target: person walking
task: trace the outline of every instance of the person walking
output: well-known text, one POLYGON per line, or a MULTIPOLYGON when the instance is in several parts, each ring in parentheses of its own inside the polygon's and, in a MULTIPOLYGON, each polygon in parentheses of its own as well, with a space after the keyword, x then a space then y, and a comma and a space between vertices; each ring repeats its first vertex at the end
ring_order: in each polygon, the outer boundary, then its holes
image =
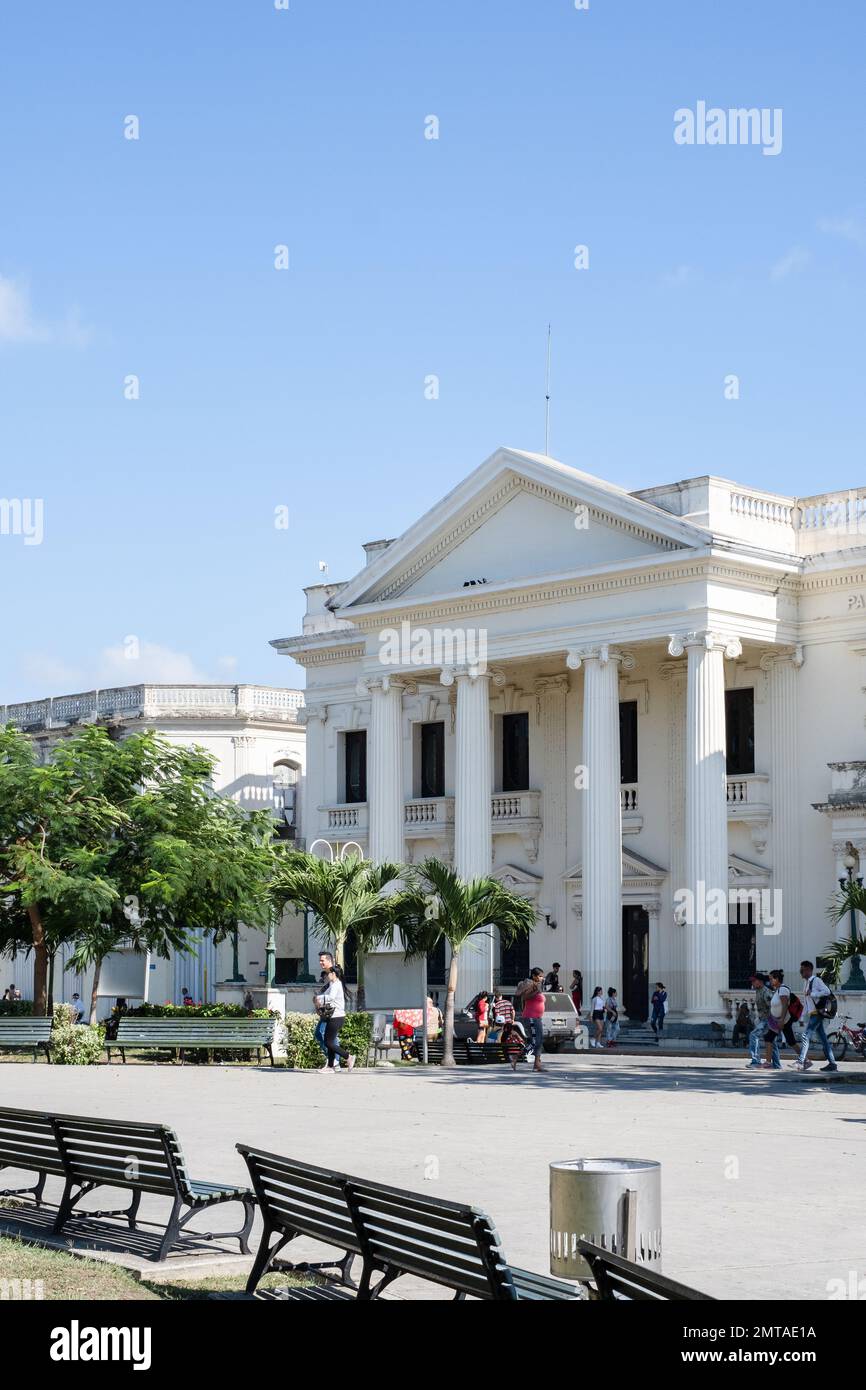
POLYGON ((572 979, 570 987, 571 999, 579 1016, 582 1007, 583 993, 583 978, 580 970, 576 969, 572 971, 572 979))
POLYGON ((751 977, 751 983, 755 993, 756 1024, 749 1037, 750 1059, 747 1069, 761 1067, 760 1049, 769 1029, 768 1022, 772 997, 772 993, 768 986, 768 980, 765 975, 755 972, 751 977))
POLYGON ((330 968, 325 971, 326 985, 321 994, 317 996, 316 1001, 321 1018, 325 1021, 325 1032, 324 1039, 327 1056, 326 1065, 319 1070, 323 1072, 334 1072, 335 1064, 337 1056, 345 1060, 347 1069, 351 1072, 355 1063, 355 1055, 342 1048, 339 1042, 339 1034, 345 1019, 346 1012, 344 983, 341 972, 333 961, 330 968))
POLYGON ((487 1041, 490 1021, 490 995, 484 991, 478 998, 475 1009, 477 1028, 475 1043, 482 1045, 487 1041))
MULTIPOLYGON (((314 1033, 315 1040, 321 1051, 327 1064, 328 1056, 325 1040, 327 1021, 320 1013, 314 999, 318 1019, 314 1033)), ((323 990, 327 982, 327 973, 334 965, 334 955, 327 951, 320 951, 319 955, 320 975, 319 979, 320 989, 323 990)))
POLYGON ((605 1003, 602 986, 598 986, 594 989, 590 1004, 591 1021, 595 1031, 595 1037, 590 1040, 590 1048, 601 1048, 605 1017, 605 1003))
POLYGON ((605 1033, 606 1047, 611 1048, 615 1047, 620 1029, 618 1018, 618 1003, 617 992, 614 987, 609 987, 604 1006, 605 1020, 605 1033))
POLYGON ((554 962, 551 969, 544 978, 544 992, 560 992, 560 987, 559 972, 561 967, 559 962, 554 962))
POLYGON ((804 995, 804 1012, 806 1021, 803 1033, 800 1053, 798 1061, 792 1065, 794 1070, 803 1071, 811 1069, 812 1064, 808 1059, 808 1050, 813 1038, 817 1037, 822 1045, 826 1061, 826 1065, 820 1069, 824 1072, 834 1072, 838 1070, 833 1051, 825 1032, 824 1021, 833 993, 815 972, 814 962, 802 961, 799 973, 806 983, 804 995))
MULTIPOLYGON (((531 1051, 534 1059, 533 1068, 537 1073, 543 1070, 541 1059, 543 1048, 543 1017, 545 1010, 545 1002, 543 985, 545 973, 537 967, 532 969, 528 982, 521 995, 523 1026, 527 1036, 526 1053, 527 1060, 531 1051)), ((512 1070, 516 1072, 517 1058, 512 1055, 511 1060, 512 1070)))
POLYGON ((667 992, 662 982, 656 982, 654 991, 651 1000, 651 1017, 650 1024, 657 1043, 659 1040, 659 1035, 663 1032, 665 1015, 667 1011, 667 992))
POLYGON ((792 996, 790 989, 784 983, 784 972, 780 969, 769 971, 769 984, 772 994, 766 1041, 766 1055, 763 1065, 765 1069, 781 1069, 780 1052, 781 1043, 784 1038, 797 1053, 797 1045, 793 1035, 792 996))

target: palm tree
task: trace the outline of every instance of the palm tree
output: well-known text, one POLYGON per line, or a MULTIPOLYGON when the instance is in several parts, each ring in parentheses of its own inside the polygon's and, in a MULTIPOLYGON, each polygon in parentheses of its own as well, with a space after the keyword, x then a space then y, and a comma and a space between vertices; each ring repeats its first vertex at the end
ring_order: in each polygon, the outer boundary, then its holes
POLYGON ((451 951, 445 1006, 443 1067, 455 1066, 453 1048, 454 1016, 460 952, 470 937, 497 929, 507 943, 520 934, 531 932, 535 925, 535 913, 532 905, 489 876, 465 881, 452 869, 435 858, 427 858, 412 875, 411 885, 394 900, 394 920, 402 932, 406 959, 417 958, 430 952, 444 936, 451 951))
POLYGON ((407 872, 403 866, 391 863, 374 863, 354 855, 334 862, 306 853, 298 852, 287 856, 277 867, 271 886, 271 898, 279 911, 289 902, 298 910, 312 912, 334 950, 337 963, 343 967, 346 941, 350 931, 354 936, 358 954, 358 1009, 364 1008, 363 956, 379 945, 393 940, 395 925, 395 905, 400 895, 395 891, 387 892, 407 872))
POLYGON ((828 983, 837 987, 841 984, 842 967, 849 959, 852 965, 847 987, 859 989, 863 988, 860 964, 861 957, 866 956, 866 937, 857 934, 856 913, 866 913, 866 888, 856 880, 851 880, 839 889, 833 896, 828 907, 828 916, 832 924, 837 925, 846 915, 850 917, 851 925, 850 935, 843 939, 836 939, 825 949, 824 956, 827 964, 822 973, 828 983))

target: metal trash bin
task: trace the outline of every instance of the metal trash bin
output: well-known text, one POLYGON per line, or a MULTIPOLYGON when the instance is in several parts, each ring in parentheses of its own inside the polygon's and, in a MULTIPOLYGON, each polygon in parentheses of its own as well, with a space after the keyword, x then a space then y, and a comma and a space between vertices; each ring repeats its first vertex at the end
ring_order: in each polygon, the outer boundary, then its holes
POLYGON ((572 1279, 585 1279, 591 1276, 590 1268, 577 1251, 578 1240, 583 1239, 661 1273, 661 1168, 659 1162, 619 1158, 593 1158, 550 1163, 550 1270, 552 1275, 572 1279))

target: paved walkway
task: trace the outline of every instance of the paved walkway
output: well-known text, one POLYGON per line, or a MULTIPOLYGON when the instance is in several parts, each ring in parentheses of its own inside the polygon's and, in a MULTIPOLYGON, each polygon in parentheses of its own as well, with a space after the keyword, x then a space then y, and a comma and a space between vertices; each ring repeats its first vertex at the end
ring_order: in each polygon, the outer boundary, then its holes
POLYGON ((665 1273, 722 1298, 825 1299, 831 1279, 866 1278, 866 1219, 860 1181, 866 1159, 866 1067, 843 1067, 858 1084, 819 1085, 796 1077, 745 1071, 742 1060, 600 1057, 549 1058, 549 1068, 539 1076, 498 1067, 422 1072, 389 1067, 330 1077, 268 1068, 134 1065, 76 1069, 22 1064, 0 1066, 3 1104, 168 1123, 178 1130, 194 1177, 243 1180, 246 1171, 233 1146, 240 1139, 297 1157, 483 1206, 492 1214, 513 1262, 542 1271, 548 1268, 548 1163, 574 1156, 632 1156, 662 1161, 665 1273))

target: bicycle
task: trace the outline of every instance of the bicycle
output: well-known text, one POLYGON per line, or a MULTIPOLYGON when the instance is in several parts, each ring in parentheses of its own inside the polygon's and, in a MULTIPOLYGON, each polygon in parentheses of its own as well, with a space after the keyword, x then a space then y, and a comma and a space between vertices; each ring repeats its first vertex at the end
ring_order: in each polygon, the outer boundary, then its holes
POLYGON ((827 1037, 837 1062, 844 1060, 849 1045, 862 1057, 866 1060, 866 1024, 862 1024, 857 1028, 849 1026, 852 1015, 845 1015, 835 1021, 840 1025, 833 1033, 827 1037))

